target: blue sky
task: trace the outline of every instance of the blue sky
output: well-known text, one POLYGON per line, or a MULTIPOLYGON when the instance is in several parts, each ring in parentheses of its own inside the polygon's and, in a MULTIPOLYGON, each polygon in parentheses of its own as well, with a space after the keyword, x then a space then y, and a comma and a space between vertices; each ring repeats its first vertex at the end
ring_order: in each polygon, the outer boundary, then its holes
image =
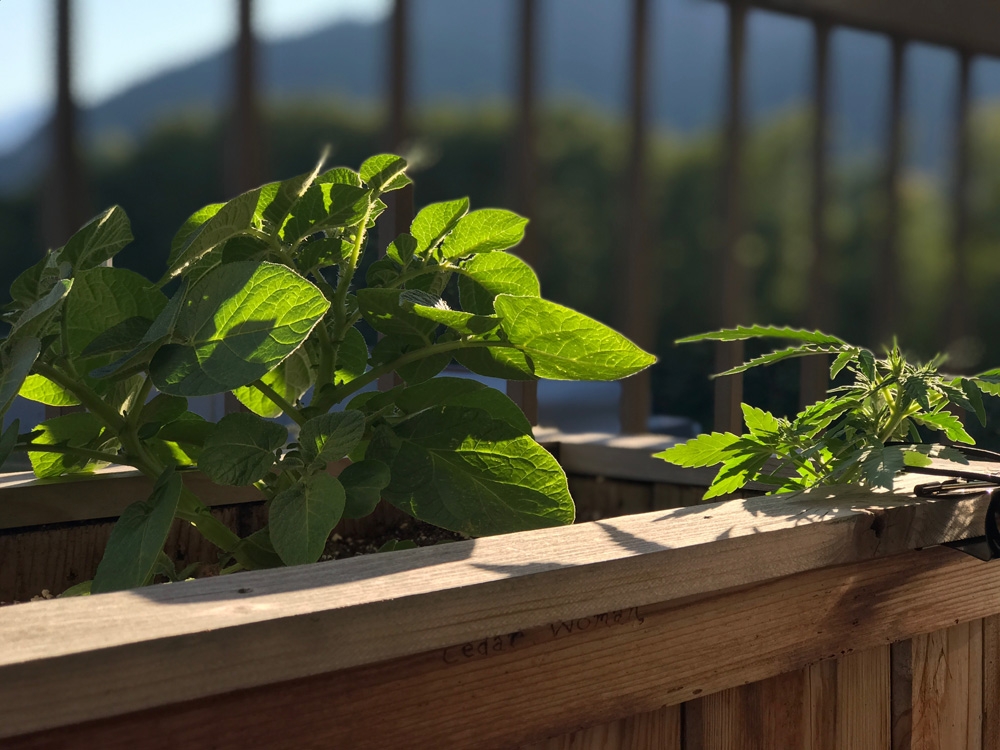
MULTIPOLYGON (((236 22, 236 0, 72 0, 75 25, 76 87, 79 100, 85 105, 96 103, 162 70, 185 63, 232 43, 236 22)), ((0 0, 0 125, 44 108, 52 97, 54 16, 54 0, 0 0)), ((391 0, 255 0, 255 17, 257 32, 267 40, 306 33, 313 28, 345 18, 372 19, 386 14, 391 0)))

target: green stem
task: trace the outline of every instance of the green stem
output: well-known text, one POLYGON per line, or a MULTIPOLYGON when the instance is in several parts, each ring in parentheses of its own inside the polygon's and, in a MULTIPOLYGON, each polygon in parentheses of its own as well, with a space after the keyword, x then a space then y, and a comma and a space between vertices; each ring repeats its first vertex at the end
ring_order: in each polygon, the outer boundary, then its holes
POLYGON ((304 423, 305 419, 300 411, 268 385, 259 379, 251 385, 255 388, 281 409, 300 426, 304 423))
POLYGON ((147 397, 152 387, 151 378, 147 377, 143 379, 138 391, 133 399, 126 417, 126 427, 133 428, 137 427, 139 417, 141 413, 147 397))
POLYGON ((105 425, 117 433, 121 433, 126 424, 123 417, 89 388, 83 384, 70 378, 55 368, 41 362, 36 362, 33 369, 37 372, 71 393, 92 413, 105 423, 105 425))
MULTIPOLYGON (((403 365, 437 354, 463 349, 492 347, 497 348, 515 348, 512 344, 490 341, 469 341, 457 340, 429 346, 406 353, 393 361, 367 371, 362 375, 346 383, 334 390, 332 403, 338 403, 376 380, 383 375, 390 373, 403 365)), ((325 410, 330 405, 322 405, 325 410)))
POLYGON ((55 445, 31 443, 22 443, 14 446, 14 450, 29 452, 42 452, 77 456, 91 460, 115 464, 127 465, 139 468, 136 462, 126 456, 66 445, 55 445))

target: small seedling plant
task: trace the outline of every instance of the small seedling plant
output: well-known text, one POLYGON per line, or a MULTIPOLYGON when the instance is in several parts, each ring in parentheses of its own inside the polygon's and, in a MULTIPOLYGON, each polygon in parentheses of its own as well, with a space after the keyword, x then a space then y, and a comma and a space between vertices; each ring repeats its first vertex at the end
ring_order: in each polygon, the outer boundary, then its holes
POLYGON ((0 462, 13 451, 25 451, 38 478, 86 474, 111 463, 133 466, 153 480, 152 493, 127 507, 115 526, 94 580, 78 591, 108 592, 181 576, 162 550, 173 520, 187 521, 220 550, 224 572, 315 562, 339 519, 367 516, 382 498, 416 518, 472 537, 570 523, 575 513, 564 473, 551 455, 534 441, 528 420, 506 395, 470 379, 438 376, 453 360, 480 375, 512 379, 612 380, 649 367, 655 358, 601 323, 541 297, 537 276, 510 250, 522 240, 527 219, 499 208, 471 211, 467 198, 428 205, 359 279, 363 255, 375 252, 371 238, 386 194, 410 184, 403 158, 385 153, 366 160, 359 169, 317 167, 310 173, 264 186, 193 213, 172 239, 165 275, 155 283, 109 261, 134 238, 123 209, 111 207, 14 280, 4 316, 10 332, 0 343, 0 415, 18 395, 47 405, 79 408, 20 433, 16 420, 0 436, 0 462), (212 515, 204 502, 185 486, 185 469, 196 468, 221 485, 256 485, 268 503, 267 527, 242 539, 212 515), (247 408, 211 424, 189 410, 189 398, 230 392, 247 408), (364 390, 385 375, 401 383, 383 392, 364 390), (363 320, 379 337, 371 347, 358 327, 363 320), (349 456, 350 462, 337 477, 329 468, 349 456), (283 415, 294 424, 292 434, 275 418, 283 415))
POLYGON ((822 332, 763 326, 725 329, 682 339, 677 343, 775 338, 793 344, 752 359, 715 377, 726 376, 789 359, 814 355, 832 356, 831 380, 846 372, 851 382, 831 389, 828 398, 807 407, 790 420, 742 403, 746 432, 740 436, 726 432, 707 433, 655 455, 683 467, 720 467, 704 499, 730 494, 753 482, 774 492, 793 491, 821 485, 852 484, 892 489, 894 477, 906 467, 928 467, 937 459, 968 464, 965 455, 948 445, 924 442, 921 429, 952 443, 975 444, 953 407, 972 413, 985 425, 984 395, 1000 396, 1000 369, 969 377, 952 376, 939 372, 945 358, 938 356, 926 363, 909 362, 895 342, 880 359, 871 351, 822 332))

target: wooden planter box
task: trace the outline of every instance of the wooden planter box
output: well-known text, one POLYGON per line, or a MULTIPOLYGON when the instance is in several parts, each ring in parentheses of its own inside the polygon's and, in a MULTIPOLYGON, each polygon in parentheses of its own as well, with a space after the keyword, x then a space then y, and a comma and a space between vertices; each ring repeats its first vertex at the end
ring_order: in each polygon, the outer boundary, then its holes
POLYGON ((987 497, 917 502, 909 493, 823 492, 787 498, 756 498, 686 507, 402 552, 0 609, 0 747, 148 748, 582 748, 805 748, 816 749, 995 748, 1000 740, 1000 567, 936 545, 980 533, 987 497))
MULTIPOLYGON (((54 596, 78 582, 93 578, 117 515, 130 503, 149 495, 152 483, 135 470, 117 468, 102 472, 87 480, 36 481, 31 473, 0 475, 0 602, 26 601, 46 590, 54 596)), ((651 456, 674 442, 661 436, 566 435, 552 430, 538 430, 538 438, 559 458, 569 475, 571 491, 577 503, 579 520, 584 521, 698 503, 713 473, 679 469, 651 456)), ((259 493, 253 488, 218 486, 199 474, 189 474, 185 480, 189 487, 214 509, 212 513, 243 537, 259 529, 267 519, 259 493)), ((213 563, 218 557, 217 550, 186 523, 176 522, 165 548, 181 569, 192 562, 213 563)), ((343 521, 336 531, 343 535, 377 534, 397 524, 405 515, 385 505, 370 518, 359 521, 343 521)))

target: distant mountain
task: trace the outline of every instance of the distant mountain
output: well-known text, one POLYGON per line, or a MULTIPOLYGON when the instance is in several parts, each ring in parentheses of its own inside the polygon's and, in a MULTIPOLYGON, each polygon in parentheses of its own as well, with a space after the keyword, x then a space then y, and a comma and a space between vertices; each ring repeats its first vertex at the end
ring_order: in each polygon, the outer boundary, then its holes
MULTIPOLYGON (((516 29, 515 4, 510 0, 424 0, 413 5, 411 76, 412 95, 417 105, 446 101, 466 103, 509 99, 513 91, 516 29)), ((722 118, 726 39, 725 6, 700 0, 662 0, 654 4, 652 27, 651 115, 658 124, 686 133, 717 126, 722 118)), ((540 87, 545 97, 579 99, 613 112, 625 111, 629 20, 626 5, 617 0, 547 0, 540 21, 540 87)), ((266 97, 281 99, 340 96, 366 101, 378 100, 385 88, 387 24, 344 22, 301 37, 261 45, 261 84, 266 97)), ((226 100, 232 58, 227 52, 158 75, 82 113, 85 140, 90 143, 109 130, 139 137, 158 121, 192 109, 217 110, 226 100)), ((834 145, 840 154, 876 150, 883 141, 888 85, 889 46, 885 39, 869 34, 839 30, 833 38, 834 145)), ((746 78, 750 116, 757 119, 807 98, 812 85, 812 33, 804 21, 756 11, 750 16, 746 78)), ((947 164, 957 62, 949 51, 916 45, 907 61, 908 89, 910 160, 925 169, 939 169, 947 164)), ((43 127, 16 151, 0 158, 0 191, 10 192, 26 185, 45 163, 47 138, 43 127)), ((1000 96, 1000 68, 978 69, 975 82, 977 96, 1000 96)))

